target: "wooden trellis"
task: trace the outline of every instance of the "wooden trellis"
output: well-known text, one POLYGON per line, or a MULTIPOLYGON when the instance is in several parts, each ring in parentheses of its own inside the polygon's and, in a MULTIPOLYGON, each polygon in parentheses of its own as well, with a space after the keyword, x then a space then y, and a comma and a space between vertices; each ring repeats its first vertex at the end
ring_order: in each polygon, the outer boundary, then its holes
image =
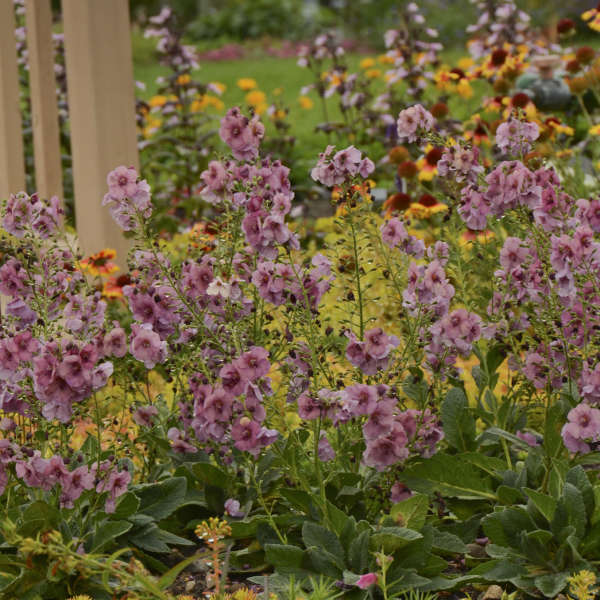
MULTIPOLYGON (((128 0, 62 0, 69 115, 73 169, 76 226, 83 250, 87 255, 109 246, 116 249, 120 262, 124 262, 128 244, 101 201, 107 190, 105 175, 116 166, 123 164, 139 168, 136 134, 134 88, 128 0)), ((34 156, 36 187, 42 196, 62 195, 62 184, 57 101, 52 48, 52 24, 50 0, 26 0, 26 23, 34 145, 34 156)), ((13 0, 0 0, 0 198, 25 188, 25 169, 20 109, 13 0)))

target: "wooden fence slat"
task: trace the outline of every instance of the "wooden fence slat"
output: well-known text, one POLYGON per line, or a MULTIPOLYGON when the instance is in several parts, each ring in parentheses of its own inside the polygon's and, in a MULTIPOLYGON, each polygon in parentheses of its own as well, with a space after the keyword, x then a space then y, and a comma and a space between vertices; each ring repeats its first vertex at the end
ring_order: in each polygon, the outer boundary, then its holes
POLYGON ((13 0, 0 0, 0 198, 7 198, 9 194, 25 190, 25 171, 19 89, 18 71, 16 54, 15 22, 13 0))
POLYGON ((33 134, 36 190, 42 197, 47 198, 55 195, 62 199, 63 193, 61 156, 59 134, 59 125, 55 75, 54 68, 52 33, 52 14, 50 0, 25 0, 27 39, 33 134))
POLYGON ((129 244, 105 207, 101 206, 102 199, 107 190, 106 174, 120 164, 139 168, 136 128, 132 54, 127 0, 62 0, 72 149, 76 224, 83 251, 88 254, 109 246, 117 250, 117 262, 123 266, 129 244))

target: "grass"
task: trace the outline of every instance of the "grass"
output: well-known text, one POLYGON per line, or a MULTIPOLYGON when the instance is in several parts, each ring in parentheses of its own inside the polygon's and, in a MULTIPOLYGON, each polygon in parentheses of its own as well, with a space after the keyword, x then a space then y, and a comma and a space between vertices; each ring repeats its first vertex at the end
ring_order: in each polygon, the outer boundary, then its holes
MULTIPOLYGON (((327 142, 327 136, 323 133, 315 132, 315 127, 325 120, 319 98, 314 92, 309 94, 314 104, 313 108, 306 110, 299 105, 300 90, 313 82, 312 74, 309 70, 298 67, 296 58, 281 58, 265 56, 229 61, 211 61, 203 62, 195 77, 204 82, 219 82, 225 85, 226 89, 221 98, 227 107, 236 106, 245 106, 245 93, 236 85, 239 78, 251 78, 255 80, 259 89, 267 95, 267 101, 279 100, 288 108, 292 134, 296 136, 298 145, 322 149, 327 142)), ((153 50, 155 43, 151 40, 145 40, 138 34, 134 34, 134 77, 146 85, 146 90, 138 92, 142 98, 150 98, 158 89, 157 78, 168 74, 167 69, 159 64, 153 50)), ((329 101, 328 109, 330 118, 341 119, 339 110, 329 101)), ((352 55, 348 57, 351 68, 358 68, 358 64, 362 56, 352 55)))
MULTIPOLYGON (((251 78, 255 80, 259 89, 265 93, 269 103, 276 99, 289 109, 290 133, 296 137, 296 153, 306 168, 315 161, 317 155, 330 141, 325 133, 315 130, 316 126, 325 121, 321 100, 315 92, 308 93, 314 104, 311 109, 302 108, 299 102, 300 90, 313 82, 313 76, 310 70, 298 67, 296 58, 281 58, 266 56, 253 56, 233 61, 207 61, 202 63, 195 77, 202 82, 219 82, 225 85, 226 89, 221 98, 226 107, 238 106, 245 107, 245 93, 236 85, 239 78, 251 78)), ((168 75, 167 69, 159 64, 154 49, 156 41, 144 39, 140 33, 134 31, 133 40, 135 78, 146 85, 146 90, 137 93, 147 100, 158 91, 156 80, 160 75, 168 75)), ((476 83, 475 96, 468 101, 455 96, 449 100, 451 114, 463 119, 469 116, 478 108, 484 86, 478 91, 476 83)), ((342 121, 336 98, 327 100, 329 120, 342 121)), ((445 52, 444 59, 449 63, 453 63, 467 53, 458 47, 445 52)), ((365 55, 351 54, 346 57, 351 71, 359 69, 359 62, 365 55)), ((268 119, 264 118, 267 125, 267 135, 269 131, 268 119)))

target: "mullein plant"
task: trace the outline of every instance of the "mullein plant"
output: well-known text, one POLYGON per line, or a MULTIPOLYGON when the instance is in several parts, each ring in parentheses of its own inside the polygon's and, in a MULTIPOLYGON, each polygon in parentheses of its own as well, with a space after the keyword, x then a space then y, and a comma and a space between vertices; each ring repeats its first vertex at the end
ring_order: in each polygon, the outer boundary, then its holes
POLYGON ((162 217, 157 226, 175 232, 183 221, 189 225, 200 219, 197 182, 199 174, 208 162, 208 156, 216 140, 216 123, 215 114, 222 110, 223 104, 219 97, 223 90, 219 84, 200 82, 195 75, 199 67, 196 47, 183 43, 184 28, 172 8, 164 7, 158 14, 150 17, 144 32, 144 37, 157 39, 156 51, 161 64, 168 69, 168 74, 159 78, 157 94, 147 102, 142 100, 137 100, 137 116, 140 133, 139 145, 142 171, 152 184, 154 205, 158 208, 162 217), (162 170, 166 159, 169 163, 169 176, 162 170))
POLYGON ((461 368, 473 353, 500 342, 508 349, 508 369, 548 420, 559 406, 565 455, 594 451, 600 439, 600 390, 595 333, 598 326, 599 199, 572 199, 553 168, 530 169, 522 159, 536 145, 538 126, 514 116, 497 128, 496 141, 501 160, 486 167, 470 147, 445 138, 434 116, 420 104, 401 111, 396 122, 396 138, 410 144, 436 143, 441 149, 440 176, 451 181, 446 231, 493 230, 495 243, 486 280, 475 284, 453 236, 426 244, 407 220, 394 215, 373 231, 371 205, 361 191, 376 166, 356 147, 324 149, 310 174, 316 184, 337 188, 349 311, 343 327, 333 331, 323 303, 341 269, 322 253, 307 253, 289 216, 294 198, 287 166, 260 151, 265 129, 257 115, 247 116, 234 107, 221 120, 220 135, 231 154, 211 160, 199 177, 199 193, 214 214, 212 247, 192 247, 184 259, 175 259, 154 236, 151 188, 132 167, 117 167, 107 177, 108 190, 103 202, 119 227, 133 236, 129 283, 123 287, 124 306, 116 312, 88 280, 72 238, 63 234, 59 204, 22 193, 11 196, 1 209, 2 224, 13 244, 0 265, 0 292, 8 298, 0 329, 0 407, 3 412, 0 469, 3 502, 13 507, 27 499, 43 498, 80 519, 81 550, 87 550, 86 524, 93 507, 110 514, 118 510, 119 499, 153 469, 138 470, 145 458, 128 436, 106 437, 107 420, 134 413, 127 426, 156 430, 163 477, 179 464, 208 463, 227 479, 224 506, 233 520, 252 514, 262 514, 283 546, 289 535, 274 512, 278 504, 260 478, 268 461, 276 459, 288 482, 311 498, 328 527, 336 520, 328 487, 340 471, 376 482, 395 503, 410 494, 398 476, 411 460, 421 464, 444 448, 444 434, 438 411, 449 388, 460 384, 461 368), (380 272, 402 317, 386 324, 370 318, 366 308, 379 301, 365 282, 366 268, 380 272), (74 431, 85 416, 90 418, 89 442, 76 451, 69 445, 74 431), (153 392, 149 375, 154 371, 173 395, 168 404, 153 392), (378 249, 372 266, 363 263, 365 245, 378 249))

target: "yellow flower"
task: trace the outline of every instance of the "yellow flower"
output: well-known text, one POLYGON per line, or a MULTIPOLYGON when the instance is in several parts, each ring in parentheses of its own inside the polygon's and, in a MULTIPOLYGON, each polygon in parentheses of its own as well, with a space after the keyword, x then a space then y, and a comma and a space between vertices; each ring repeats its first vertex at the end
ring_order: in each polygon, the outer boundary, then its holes
POLYGON ((393 64, 395 61, 394 57, 386 54, 381 54, 383 55, 379 55, 377 59, 379 63, 384 64, 393 64))
POLYGON ((368 78, 372 79, 380 77, 382 73, 380 69, 374 68, 366 71, 365 74, 368 78))
POLYGON ((437 203, 432 206, 426 206, 420 203, 416 202, 410 204, 409 208, 404 213, 413 217, 418 220, 431 218, 434 215, 448 210, 448 206, 441 203, 437 203))
POLYGON ((467 99, 473 97, 473 90, 469 82, 466 78, 462 78, 458 81, 456 89, 458 93, 462 98, 467 99))
POLYGON ((143 130, 143 136, 146 138, 150 138, 160 127, 162 123, 162 120, 157 118, 153 118, 147 120, 147 126, 143 130))
POLYGON ((190 108, 191 112, 200 112, 210 107, 214 107, 217 111, 221 111, 224 109, 224 105, 223 101, 215 96, 207 94, 205 95, 200 95, 190 104, 190 108))
POLYGON ((221 94, 225 91, 227 86, 224 84, 220 82, 210 82, 210 85, 217 89, 220 94, 221 94))
POLYGON ((297 99, 302 109, 309 110, 313 108, 314 104, 311 98, 307 96, 301 96, 297 99))
POLYGON ((582 570, 577 573, 567 578, 570 593, 569 596, 578 600, 593 600, 596 596, 596 586, 597 580, 596 576, 593 572, 586 570, 582 570))
POLYGON ((475 231, 467 230, 459 238, 458 242, 461 247, 465 247, 471 245, 475 241, 480 244, 483 244, 488 242, 495 238, 495 233, 489 230, 479 231, 475 231))
POLYGON ((191 78, 189 74, 183 74, 179 76, 178 77, 176 81, 179 85, 186 85, 191 82, 191 78))
POLYGON ((256 114, 261 115, 265 113, 268 109, 268 107, 267 103, 262 103, 254 107, 254 111, 256 114))
POLYGON ((335 72, 329 75, 329 81, 331 85, 331 87, 336 87, 340 85, 345 79, 346 77, 345 73, 335 73, 335 72))
POLYGON ((573 136, 574 132, 573 128, 564 124, 552 120, 548 123, 557 133, 561 133, 569 136, 573 136))
POLYGON ((449 91, 453 88, 454 84, 459 77, 458 74, 443 69, 434 74, 434 80, 438 89, 444 91, 449 91))
POLYGON ((190 105, 190 111, 193 112, 199 112, 203 111, 206 107, 207 103, 205 99, 207 97, 203 96, 199 96, 199 98, 195 99, 190 105))
POLYGON ((151 107, 159 107, 164 105, 167 101, 167 97, 163 95, 156 95, 151 98, 150 99, 148 103, 151 107))
POLYGON ((596 7, 583 13, 581 16, 582 19, 587 22, 587 24, 592 30, 596 31, 600 31, 600 12, 596 7))
POLYGON ((265 103, 266 99, 265 93, 259 90, 253 90, 246 94, 245 98, 247 103, 251 106, 256 107, 261 105, 265 103))
POLYGON ((237 85, 240 89, 244 91, 248 91, 253 89, 257 87, 257 84, 255 80, 251 78, 241 78, 237 80, 237 85))
POLYGON ((600 124, 593 126, 589 131, 590 135, 600 135, 600 124))
POLYGON ((225 106, 224 102, 218 98, 214 97, 210 97, 212 105, 219 111, 220 111, 224 110, 225 106))
POLYGON ((561 158, 568 158, 572 156, 573 154, 573 150, 568 148, 556 152, 555 156, 560 159, 561 158))
POLYGON ((464 71, 466 71, 472 67, 475 64, 473 58, 469 57, 462 57, 458 62, 457 64, 458 68, 464 71))
POLYGON ((359 64, 362 69, 367 69, 371 68, 375 66, 375 61, 376 60, 371 57, 367 57, 367 58, 362 59, 359 64))
POLYGON ((437 168, 427 163, 425 156, 417 160, 416 164, 419 171, 418 174, 418 180, 427 182, 432 181, 434 177, 437 173, 437 168))

